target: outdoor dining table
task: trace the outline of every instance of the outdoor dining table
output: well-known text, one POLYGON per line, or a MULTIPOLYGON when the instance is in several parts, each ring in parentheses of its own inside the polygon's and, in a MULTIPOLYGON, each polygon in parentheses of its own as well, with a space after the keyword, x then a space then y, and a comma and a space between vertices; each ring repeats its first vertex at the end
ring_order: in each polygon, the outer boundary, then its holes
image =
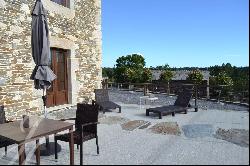
MULTIPOLYGON (((13 141, 18 145, 19 165, 21 165, 25 164, 25 144, 32 141, 36 140, 36 150, 37 164, 40 165, 40 149, 39 138, 54 134, 61 132, 65 130, 69 130, 70 138, 69 144, 70 150, 70 165, 74 165, 74 149, 73 130, 73 126, 74 124, 66 122, 56 120, 41 118, 40 117, 32 121, 34 125, 30 125, 33 127, 27 128, 23 128, 22 125, 22 120, 15 121, 10 123, 2 124, 0 124, 0 136, 2 136, 13 141)), ((33 119, 31 118, 30 122, 33 119)))

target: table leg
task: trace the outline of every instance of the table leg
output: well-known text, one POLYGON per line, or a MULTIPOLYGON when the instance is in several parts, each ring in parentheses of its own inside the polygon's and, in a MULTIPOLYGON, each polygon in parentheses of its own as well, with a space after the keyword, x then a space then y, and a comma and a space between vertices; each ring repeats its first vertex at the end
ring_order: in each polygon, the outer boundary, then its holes
POLYGON ((37 165, 40 165, 40 145, 39 140, 40 139, 36 140, 36 159, 37 165))
POLYGON ((18 147, 19 161, 19 165, 24 165, 25 163, 25 144, 19 144, 18 147))
POLYGON ((69 142, 70 150, 70 165, 74 165, 74 143, 73 132, 73 128, 72 126, 69 130, 70 138, 69 142))

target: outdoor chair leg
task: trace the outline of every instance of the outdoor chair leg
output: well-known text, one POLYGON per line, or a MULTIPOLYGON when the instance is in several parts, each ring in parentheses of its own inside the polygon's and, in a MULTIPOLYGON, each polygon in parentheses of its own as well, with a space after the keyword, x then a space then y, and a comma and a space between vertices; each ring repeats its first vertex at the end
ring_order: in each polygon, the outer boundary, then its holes
POLYGON ((146 116, 149 116, 149 110, 146 110, 146 116))
POLYGON ((80 165, 83 165, 83 143, 81 143, 80 146, 80 165))
POLYGON ((159 113, 159 119, 162 119, 162 113, 159 113))
POLYGON ((98 136, 96 136, 96 142, 97 150, 97 154, 99 154, 99 149, 98 140, 98 136))
POLYGON ((7 146, 5 146, 5 155, 7 155, 7 146))
POLYGON ((119 107, 119 113, 121 113, 121 107, 119 107))
POLYGON ((40 145, 39 140, 36 140, 36 159, 37 165, 40 165, 40 145))
POLYGON ((58 159, 57 148, 57 139, 55 137, 54 141, 55 139, 55 159, 58 159))
MULTIPOLYGON (((24 157, 25 161, 27 156, 26 155, 26 151, 24 151, 24 157)), ((24 147, 25 149, 25 144, 24 147)))
POLYGON ((175 116, 175 112, 172 112, 172 116, 175 116))

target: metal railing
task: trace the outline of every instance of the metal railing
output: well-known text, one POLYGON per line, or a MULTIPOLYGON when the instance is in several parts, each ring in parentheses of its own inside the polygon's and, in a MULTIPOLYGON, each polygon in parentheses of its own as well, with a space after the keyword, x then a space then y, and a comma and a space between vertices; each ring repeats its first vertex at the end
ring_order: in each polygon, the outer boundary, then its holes
MULTIPOLYGON (((236 91, 232 89, 229 87, 221 85, 210 85, 202 84, 197 86, 197 98, 200 99, 204 99, 211 100, 219 102, 227 102, 244 103, 249 104, 249 90, 247 89, 243 91, 236 91)), ((137 91, 144 92, 144 96, 148 93, 163 94, 167 94, 168 92, 168 87, 166 83, 122 83, 108 82, 106 88, 111 89, 115 89, 129 91, 137 91)), ((170 94, 168 95, 177 95, 182 89, 187 87, 188 85, 189 87, 194 89, 194 85, 192 88, 192 84, 186 83, 179 83, 173 82, 171 83, 170 84, 170 94)))

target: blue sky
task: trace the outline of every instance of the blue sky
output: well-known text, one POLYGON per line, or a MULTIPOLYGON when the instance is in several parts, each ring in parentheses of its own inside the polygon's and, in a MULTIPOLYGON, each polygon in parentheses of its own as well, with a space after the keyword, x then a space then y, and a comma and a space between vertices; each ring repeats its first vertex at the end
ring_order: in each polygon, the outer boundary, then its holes
POLYGON ((121 56, 136 53, 142 54, 145 58, 147 67, 168 64, 172 67, 207 67, 224 63, 230 63, 236 66, 249 66, 249 0, 102 0, 102 23, 103 45, 102 49, 103 53, 103 67, 113 67, 116 63, 116 59, 121 56))

